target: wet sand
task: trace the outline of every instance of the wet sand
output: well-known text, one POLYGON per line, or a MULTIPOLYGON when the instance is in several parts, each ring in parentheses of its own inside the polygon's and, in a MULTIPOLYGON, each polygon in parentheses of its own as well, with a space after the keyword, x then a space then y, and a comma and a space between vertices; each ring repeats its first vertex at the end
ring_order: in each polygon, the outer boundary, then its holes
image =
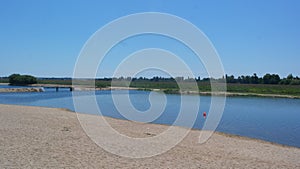
MULTIPOLYGON (((76 113, 61 109, 22 106, 0 105, 0 168, 300 168, 300 149, 298 148, 279 145, 263 141, 219 133, 215 133, 205 144, 197 144, 200 130, 192 130, 182 142, 167 152, 160 155, 148 158, 138 159, 134 159, 122 157, 107 152, 93 142, 85 133, 81 127, 77 119, 76 113)), ((105 118, 115 129, 124 134, 135 137, 150 137, 158 134, 168 128, 169 126, 153 124, 145 124, 110 118, 105 118)), ((93 115, 86 115, 85 116, 90 117, 93 115)))

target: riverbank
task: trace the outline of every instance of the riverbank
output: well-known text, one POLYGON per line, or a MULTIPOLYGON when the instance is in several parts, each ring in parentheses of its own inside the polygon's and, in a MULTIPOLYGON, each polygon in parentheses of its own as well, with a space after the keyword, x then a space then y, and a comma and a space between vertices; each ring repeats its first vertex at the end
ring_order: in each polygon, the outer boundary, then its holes
MULTIPOLYGON (((54 87, 63 88, 72 88, 72 91, 83 91, 104 90, 141 90, 159 92, 163 92, 167 94, 181 94, 202 95, 209 96, 213 95, 216 96, 220 96, 237 97, 235 96, 242 97, 264 97, 279 98, 283 98, 300 99, 300 96, 296 95, 278 94, 265 94, 261 93, 241 92, 212 92, 206 91, 208 92, 194 91, 184 91, 164 89, 141 88, 131 87, 107 87, 99 88, 101 87, 83 86, 78 85, 76 86, 71 85, 55 84, 34 84, 32 85, 28 85, 32 87, 33 88, 20 88, 16 89, 8 88, 0 88, 0 93, 3 92, 43 92, 42 88, 44 87, 49 88, 56 88, 54 87)), ((0 85, 9 85, 6 83, 0 83, 0 85)))
MULTIPOLYGON (((106 87, 102 87, 84 86, 76 85, 78 86, 55 84, 35 84, 31 86, 36 87, 40 87, 47 86, 51 87, 55 86, 62 87, 74 87, 74 91, 95 90, 143 90, 148 91, 163 92, 169 94, 182 94, 205 95, 212 95, 234 97, 236 96, 241 97, 264 97, 281 98, 285 98, 300 99, 300 86, 278 85, 263 85, 259 84, 255 85, 251 84, 252 85, 246 84, 227 84, 227 92, 211 92, 209 83, 200 83, 199 86, 199 91, 179 91, 179 89, 165 88, 158 86, 158 88, 148 87, 142 86, 138 87, 125 87, 119 86, 110 87, 112 86, 106 87)), ((151 86, 151 84, 148 85, 151 86)))
MULTIPOLYGON (((263 141, 219 133, 215 133, 205 144, 197 144, 200 132, 199 130, 192 130, 184 140, 171 150, 163 154, 149 158, 141 159, 133 159, 125 158, 111 154, 105 151, 88 138, 82 129, 78 121, 75 113, 66 110, 49 108, 5 105, 0 105, 0 152, 0 168, 300 168, 300 163, 299 159, 300 153, 300 149, 292 147, 283 146, 263 141)), ((135 137, 149 137, 160 133, 168 128, 168 126, 155 124, 145 124, 104 117, 118 132, 135 137)), ((93 115, 83 115, 89 117, 93 115)))
POLYGON ((43 88, 36 88, 30 87, 32 88, 0 88, 0 93, 6 93, 11 92, 9 93, 14 92, 12 93, 17 92, 42 92, 44 91, 43 88))
POLYGON ((280 98, 287 98, 296 99, 300 99, 300 96, 288 95, 272 94, 267 94, 251 93, 241 93, 225 92, 214 92, 216 93, 210 92, 198 92, 199 95, 208 95, 223 96, 225 95, 229 97, 237 97, 235 96, 242 97, 263 97, 280 98))

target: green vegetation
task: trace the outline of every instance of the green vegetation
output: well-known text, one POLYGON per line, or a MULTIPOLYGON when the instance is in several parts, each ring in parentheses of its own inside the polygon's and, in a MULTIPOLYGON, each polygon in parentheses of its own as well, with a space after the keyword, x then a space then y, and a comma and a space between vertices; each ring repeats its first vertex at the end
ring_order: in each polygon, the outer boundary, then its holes
POLYGON ((9 84, 12 85, 28 85, 37 83, 37 79, 35 77, 28 75, 13 74, 8 77, 9 80, 9 84))
POLYGON ((151 80, 143 78, 144 79, 140 78, 141 79, 133 79, 130 84, 130 87, 140 88, 153 89, 179 89, 179 88, 175 80, 171 79, 165 79, 165 78, 161 80, 151 80))
MULTIPOLYGON (((300 96, 300 78, 291 74, 286 77, 281 79, 278 75, 274 74, 267 74, 262 77, 258 77, 255 73, 251 76, 240 76, 236 78, 233 76, 226 76, 220 79, 205 78, 201 79, 199 77, 195 79, 185 79, 182 77, 173 78, 155 77, 151 78, 151 79, 143 77, 137 78, 122 78, 124 77, 116 78, 107 78, 95 79, 95 87, 100 88, 104 88, 112 86, 113 81, 113 86, 124 87, 131 87, 136 88, 139 90, 149 90, 158 89, 166 93, 171 94, 176 94, 180 93, 179 89, 179 85, 184 87, 185 92, 189 93, 189 91, 200 92, 211 92, 211 87, 210 82, 217 84, 226 80, 227 84, 227 92, 233 93, 256 94, 266 94, 281 95, 300 96), (194 80, 198 83, 198 88, 193 88, 192 85, 194 80)), ((51 84, 68 85, 72 85, 72 78, 39 78, 36 83, 43 84, 51 84)), ((11 79, 21 79, 23 85, 35 83, 34 77, 26 75, 21 75, 15 74, 7 78, 0 78, 4 82, 11 81, 11 79)), ((91 79, 77 79, 74 84, 83 85, 90 85, 92 81, 91 79)), ((18 85, 22 85, 19 82, 18 85)))
POLYGON ((274 94, 283 95, 300 96, 300 85, 280 85, 262 84, 227 84, 227 90, 228 92, 237 93, 246 93, 265 94, 274 94))
POLYGON ((0 77, 0 83, 9 83, 9 81, 8 77, 0 77))
MULTIPOLYGON (((90 79, 78 79, 73 82, 71 78, 39 78, 38 80, 38 84, 50 84, 67 85, 72 85, 73 83, 79 85, 90 85, 92 80, 90 79)), ((96 79, 95 82, 95 86, 99 88, 105 88, 111 86, 111 80, 103 79, 96 79)))
POLYGON ((255 72, 252 76, 240 76, 237 78, 236 78, 232 75, 230 76, 226 75, 226 79, 227 83, 231 83, 250 84, 273 84, 292 85, 300 85, 300 79, 297 75, 295 78, 292 74, 290 74, 285 78, 281 79, 279 75, 275 74, 270 74, 268 73, 263 76, 264 77, 258 77, 255 72))
POLYGON ((39 78, 38 80, 37 78, 37 83, 40 84, 51 84, 66 85, 72 85, 72 79, 70 78, 39 78))
MULTIPOLYGON (((272 74, 274 75, 268 74, 262 77, 257 77, 255 73, 253 76, 241 76, 236 79, 232 76, 226 76, 227 84, 227 92, 236 93, 263 94, 272 94, 283 95, 300 96, 300 85, 297 83, 300 79, 291 75, 286 78, 281 79, 278 75, 272 74)), ((124 78, 111 78, 95 79, 95 86, 98 87, 103 88, 111 86, 111 82, 113 81, 114 86, 126 87, 127 86, 137 88, 141 90, 145 90, 160 89, 164 92, 170 94, 175 94, 179 93, 179 89, 177 81, 184 85, 187 90, 192 83, 191 79, 175 78, 177 79, 172 78, 154 77, 150 79, 141 77, 139 78, 124 78)), ((198 92, 210 92, 211 88, 210 81, 217 82, 221 82, 225 79, 213 79, 205 78, 201 80, 197 77, 196 81, 198 85, 198 92)), ((39 79, 37 83, 62 84, 72 84, 72 79, 45 79, 43 80, 39 79)), ((81 80, 79 84, 90 83, 90 80, 81 80)), ((196 90, 191 88, 189 89, 194 91, 196 90)))
POLYGON ((165 89, 162 91, 166 94, 180 94, 180 91, 176 89, 165 89))

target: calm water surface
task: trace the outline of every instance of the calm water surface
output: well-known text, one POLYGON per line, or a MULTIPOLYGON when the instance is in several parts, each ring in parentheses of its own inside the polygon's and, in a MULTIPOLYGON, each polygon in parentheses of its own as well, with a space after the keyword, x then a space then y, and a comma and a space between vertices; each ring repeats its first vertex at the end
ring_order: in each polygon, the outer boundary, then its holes
MULTIPOLYGON (((227 97, 225 109, 222 119, 216 131, 260 139, 286 145, 295 146, 300 148, 300 99, 267 98, 249 97, 227 97)), ((41 93, 0 93, 0 104, 7 104, 53 107, 56 108, 66 108, 74 111, 74 107, 73 103, 72 94, 68 89, 62 89, 58 92, 50 88, 41 93)), ((166 95, 167 101, 165 110, 160 117, 152 123, 167 124, 172 124, 177 117, 180 107, 180 103, 181 99, 179 95, 166 95)), ((113 103, 110 91, 96 91, 96 95, 97 101, 103 115, 116 118, 125 119, 117 110, 113 103)), ((150 108, 149 96, 150 92, 140 91, 130 91, 130 99, 135 108, 141 111, 145 111, 150 108)), ((191 107, 195 98, 196 97, 200 97, 200 102, 199 115, 193 128, 200 129, 203 127, 204 120, 201 113, 204 111, 208 112, 210 104, 211 98, 210 96, 187 96, 186 97, 191 100, 191 107)), ((88 92, 78 92, 80 93, 78 97, 89 97, 90 93, 88 92)), ((120 95, 127 93, 124 91, 117 91, 116 93, 120 95)), ((88 110, 84 113, 97 114, 97 112, 90 112, 88 110)), ((8 87, 6 86, 0 86, 1 87, 8 87)))

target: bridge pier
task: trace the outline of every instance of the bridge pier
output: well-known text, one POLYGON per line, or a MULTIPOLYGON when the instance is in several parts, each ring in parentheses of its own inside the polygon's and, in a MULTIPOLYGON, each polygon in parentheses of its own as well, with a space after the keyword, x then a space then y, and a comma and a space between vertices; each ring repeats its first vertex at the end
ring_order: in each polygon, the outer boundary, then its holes
POLYGON ((41 86, 45 88, 50 88, 55 89, 56 92, 59 92, 60 88, 62 88, 66 90, 69 90, 70 92, 75 91, 75 87, 69 86, 41 86))

